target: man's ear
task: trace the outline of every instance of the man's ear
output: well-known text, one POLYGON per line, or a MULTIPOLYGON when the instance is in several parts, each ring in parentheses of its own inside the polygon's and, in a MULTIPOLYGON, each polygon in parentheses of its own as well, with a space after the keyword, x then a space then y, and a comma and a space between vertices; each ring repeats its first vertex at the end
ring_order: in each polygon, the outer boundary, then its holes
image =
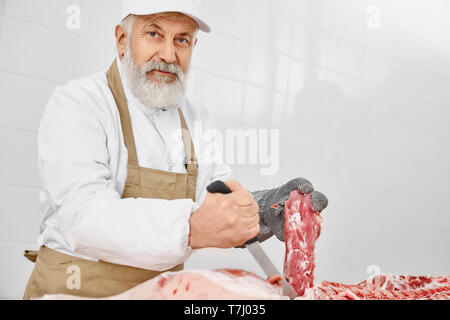
POLYGON ((127 41, 127 34, 122 26, 123 25, 117 25, 115 30, 116 44, 120 60, 121 59, 122 59, 125 53, 127 41))

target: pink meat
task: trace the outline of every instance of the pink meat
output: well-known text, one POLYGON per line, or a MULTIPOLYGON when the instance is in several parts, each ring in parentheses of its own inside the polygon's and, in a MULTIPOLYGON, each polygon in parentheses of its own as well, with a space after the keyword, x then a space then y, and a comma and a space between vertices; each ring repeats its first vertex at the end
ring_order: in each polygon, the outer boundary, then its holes
POLYGON ((233 299, 244 300, 263 300, 284 299, 281 295, 281 276, 273 276, 266 280, 246 271, 229 269, 215 271, 201 270, 195 270, 183 271, 175 273, 166 273, 131 290, 113 298, 114 299, 122 299, 164 300, 229 300, 233 299))
POLYGON ((314 212, 310 209, 311 201, 310 195, 304 195, 299 191, 294 191, 285 205, 285 243, 286 251, 285 255, 284 274, 286 278, 296 292, 302 297, 306 289, 313 287, 315 262, 314 253, 315 243, 320 235, 322 219, 320 215, 314 212))
POLYGON ((450 276, 446 277, 415 276, 407 276, 389 275, 382 274, 374 276, 371 280, 362 282, 357 285, 371 289, 375 289, 398 291, 406 290, 423 289, 433 289, 448 285, 450 285, 450 276))
MULTIPOLYGON (((224 269, 215 271, 205 270, 189 270, 177 272, 168 272, 133 288, 119 295, 106 298, 108 300, 285 300, 289 298, 281 296, 281 281, 282 277, 279 275, 272 276, 265 280, 252 273, 242 270, 224 269)), ((74 300, 81 299, 78 297, 63 295, 44 296, 43 299, 54 300, 74 300)))
POLYGON ((376 285, 374 286, 372 281, 368 282, 364 282, 357 285, 348 285, 332 282, 323 281, 319 286, 307 290, 302 299, 319 300, 450 300, 450 279, 443 277, 423 277, 401 276, 380 275, 379 278, 394 279, 393 282, 387 281, 380 286, 376 285), (418 279, 426 279, 422 281, 417 282, 418 279))

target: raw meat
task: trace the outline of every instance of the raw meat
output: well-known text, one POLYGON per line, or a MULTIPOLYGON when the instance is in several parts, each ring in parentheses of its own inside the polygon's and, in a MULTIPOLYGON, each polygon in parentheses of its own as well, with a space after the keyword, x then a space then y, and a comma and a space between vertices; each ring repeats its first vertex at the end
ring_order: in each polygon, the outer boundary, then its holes
MULTIPOLYGON (((171 272, 165 273, 130 290, 117 296, 105 298, 109 300, 285 300, 290 298, 281 296, 281 276, 272 276, 266 280, 246 271, 229 269, 225 269, 216 271, 202 270, 193 270, 177 272, 171 272)), ((46 296, 42 299, 56 300, 81 299, 76 297, 63 295, 46 296)))
POLYGON ((311 200, 311 195, 304 195, 299 191, 294 191, 285 205, 285 244, 286 250, 285 254, 284 275, 295 291, 302 297, 306 289, 313 287, 315 262, 314 251, 316 241, 320 235, 321 229, 322 217, 317 213, 310 210, 311 200))
POLYGON ((358 285, 372 289, 391 290, 396 291, 416 289, 433 289, 444 286, 450 284, 450 277, 441 277, 411 276, 407 276, 387 275, 381 274, 377 275, 370 280, 361 283, 358 285))
POLYGON ((175 273, 166 273, 127 292, 116 297, 118 299, 139 299, 162 300, 230 300, 234 299, 243 300, 266 300, 281 299, 281 276, 272 276, 267 281, 247 271, 237 270, 225 269, 216 271, 200 270, 196 271, 192 270, 175 273))
POLYGON ((426 277, 404 276, 378 275, 370 281, 366 281, 356 285, 348 285, 332 282, 323 281, 319 286, 307 290, 302 299, 313 300, 450 300, 450 277, 426 277))

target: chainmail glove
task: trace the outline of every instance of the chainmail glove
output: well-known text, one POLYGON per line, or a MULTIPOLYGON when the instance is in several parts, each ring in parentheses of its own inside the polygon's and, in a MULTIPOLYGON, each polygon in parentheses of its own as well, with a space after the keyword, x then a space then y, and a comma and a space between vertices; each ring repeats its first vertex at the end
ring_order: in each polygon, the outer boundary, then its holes
POLYGON ((278 188, 268 190, 252 192, 253 197, 258 204, 260 209, 259 213, 260 217, 260 232, 257 239, 262 242, 270 238, 275 234, 278 239, 283 242, 285 241, 285 219, 284 215, 285 203, 289 198, 292 191, 298 190, 304 194, 311 194, 311 209, 316 212, 320 212, 326 208, 328 204, 328 200, 326 196, 320 192, 314 191, 313 185, 308 180, 301 178, 297 178, 278 188), (273 205, 277 205, 276 209, 273 205))

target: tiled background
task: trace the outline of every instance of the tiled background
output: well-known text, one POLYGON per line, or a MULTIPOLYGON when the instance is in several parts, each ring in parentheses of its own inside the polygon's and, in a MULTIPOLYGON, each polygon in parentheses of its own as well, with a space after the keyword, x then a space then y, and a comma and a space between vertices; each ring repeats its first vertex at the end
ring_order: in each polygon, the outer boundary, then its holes
MULTIPOLYGON (((324 215, 323 233, 317 244, 317 280, 357 282, 367 279, 367 266, 378 265, 382 272, 402 274, 450 274, 450 41, 450 2, 442 0, 203 0, 203 10, 214 30, 211 35, 201 35, 194 57, 189 93, 214 109, 220 128, 240 127, 281 128, 281 171, 277 176, 259 176, 259 166, 234 166, 236 177, 251 190, 276 186, 298 176, 310 179, 318 189, 328 196, 330 204, 324 215), (380 29, 373 29, 373 5, 381 14, 380 29)), ((23 249, 36 248, 40 217, 36 143, 37 128, 45 104, 55 86, 106 68, 114 57, 114 26, 119 20, 120 0, 0 0, 0 298, 20 298, 33 266, 22 255, 23 249), (67 9, 72 3, 81 7, 81 29, 72 31, 66 27, 67 9)), ((248 253, 241 250, 205 250, 195 254, 187 264, 187 268, 214 268, 233 267, 262 273, 248 253)), ((284 245, 273 239, 263 244, 281 270, 284 245)))

